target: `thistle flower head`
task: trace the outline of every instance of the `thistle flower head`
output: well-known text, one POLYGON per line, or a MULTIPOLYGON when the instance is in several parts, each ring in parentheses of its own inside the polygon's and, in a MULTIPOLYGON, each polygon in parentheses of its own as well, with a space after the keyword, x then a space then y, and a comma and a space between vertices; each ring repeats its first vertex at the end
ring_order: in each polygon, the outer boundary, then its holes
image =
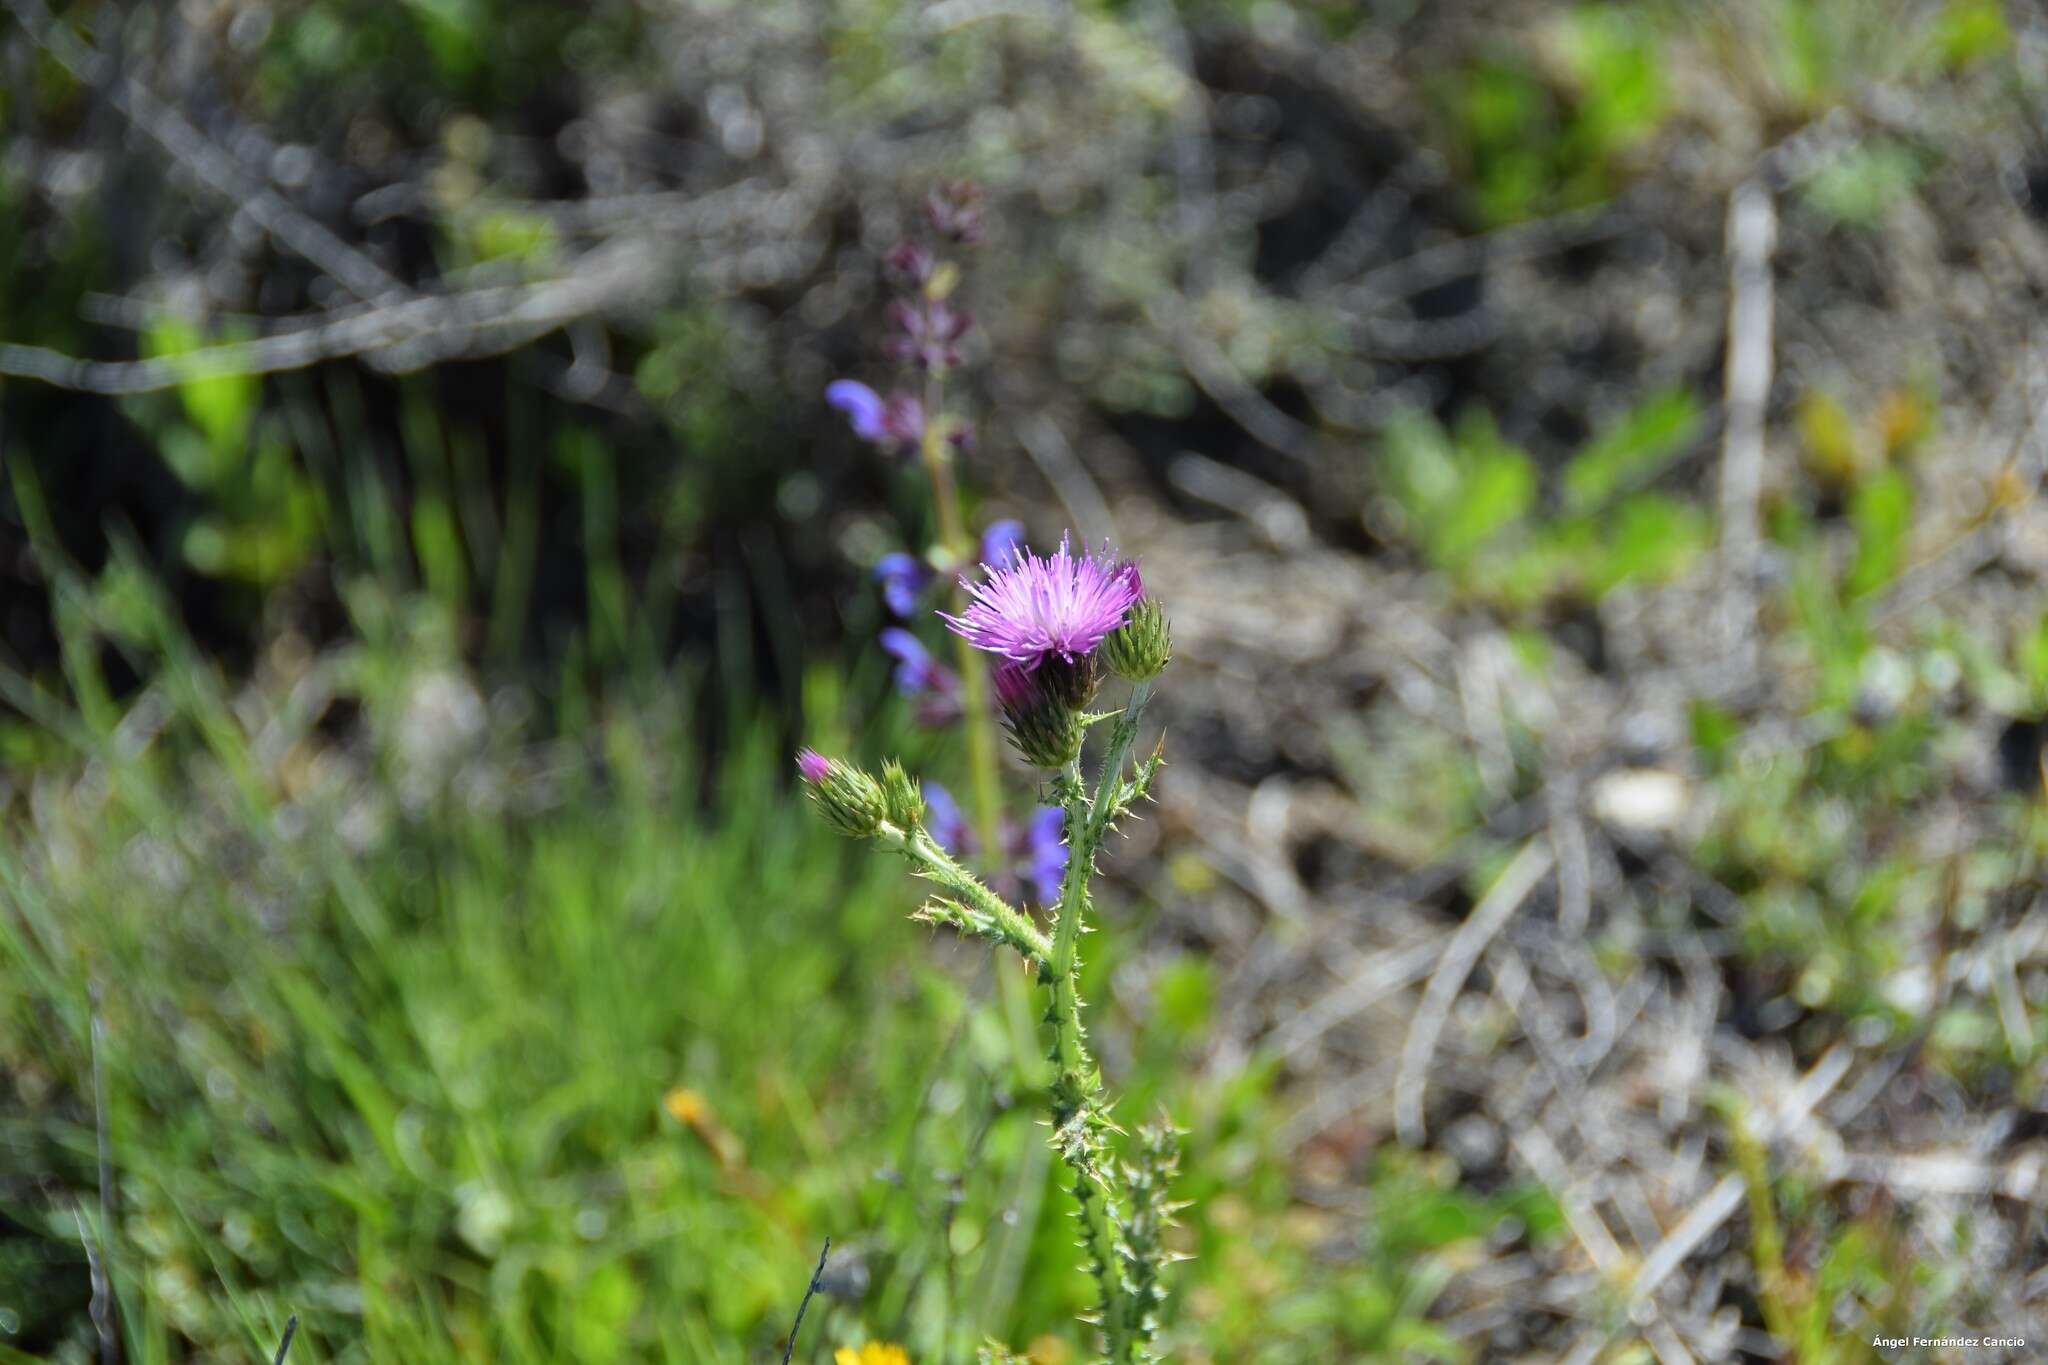
POLYGON ((836 830, 851 837, 871 837, 889 814, 889 803, 880 784, 866 772, 840 760, 828 758, 807 747, 798 752, 797 764, 810 796, 820 812, 836 830))
POLYGON ((993 669, 993 688, 1008 738, 1021 757, 1035 767, 1059 769, 1079 756, 1083 735, 1077 707, 1068 701, 1066 680, 1055 676, 1086 668, 1092 675, 1092 662, 1084 658, 1073 665, 1059 659, 1036 672, 1010 659, 993 669))
POLYGON ((1075 665, 1091 654, 1102 640, 1122 624, 1141 591, 1135 565, 1083 552, 1077 555, 1064 537, 1058 552, 1041 558, 1018 546, 1005 565, 983 564, 988 578, 979 584, 961 580, 970 599, 961 616, 940 613, 948 626, 976 647, 1034 671, 1053 659, 1075 665))

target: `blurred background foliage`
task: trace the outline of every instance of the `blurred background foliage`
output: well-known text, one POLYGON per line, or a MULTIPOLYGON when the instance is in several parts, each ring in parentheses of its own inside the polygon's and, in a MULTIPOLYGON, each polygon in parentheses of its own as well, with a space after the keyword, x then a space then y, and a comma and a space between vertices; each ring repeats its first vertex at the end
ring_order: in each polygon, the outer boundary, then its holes
MULTIPOLYGON (((1843 1043, 1905 1074, 1995 1161, 2040 1135, 2042 983, 2010 935, 2038 883, 2048 624, 2036 595, 2033 303, 2043 289, 2047 32, 1997 0, 1568 3, 760 0, 197 0, 129 5, 9 0, 0 45, 0 1081, 0 1360, 95 1357, 94 1275, 105 1272, 130 1360, 265 1359, 294 1311, 300 1360, 770 1359, 825 1234, 833 1271, 797 1356, 876 1338, 949 1362, 993 1334, 1048 1365, 1077 1359, 1086 1293, 981 955, 911 932, 908 888, 802 820, 786 792, 792 743, 904 757, 956 784, 958 757, 890 695, 873 561, 933 537, 919 474, 856 445, 821 399, 836 375, 877 380, 878 261, 944 177, 988 186, 991 235, 969 270, 975 513, 1126 535, 1187 625, 1188 663, 1165 697, 1184 794, 1293 781, 1342 798, 1330 829, 1261 863, 1190 795, 1121 869, 1129 897, 1088 965, 1107 1063, 1137 1116, 1163 1107, 1189 1134, 1175 1360, 1561 1358, 1584 1322, 1611 1359, 1672 1358, 1625 1292, 1662 1218, 1505 1150, 1492 1081, 1437 1084, 1429 1143, 1392 1142, 1383 1099, 1413 1004, 1325 1021, 1303 962, 1410 895, 1439 934, 1460 922, 1563 779, 1627 770, 1591 797, 1613 904, 1567 934, 1637 1010, 1713 962, 1718 1046, 1777 1044, 1802 1069, 1843 1043), (1754 180, 1776 197, 1780 311, 1754 645, 1702 684, 1660 668, 1714 655, 1728 194, 1754 180), (1231 635, 1274 603, 1484 649, 1444 668, 1231 635), (1233 896, 1287 907, 1312 919, 1254 939, 1233 896), (1600 1202, 1634 1249, 1605 1262, 1582 1206, 1600 1202), (1951 857, 1913 840, 1967 825, 1951 857)), ((1973 1204, 1936 1236, 1750 1142, 1742 1103, 1674 1104, 1671 1144, 1744 1179, 1751 1210, 1702 1260, 1689 1311, 1724 1352, 1822 1359, 1857 1332, 2038 1322, 2039 1215, 1973 1204)), ((1532 1031, 1483 996, 1460 1018, 1482 1059, 1532 1031)))

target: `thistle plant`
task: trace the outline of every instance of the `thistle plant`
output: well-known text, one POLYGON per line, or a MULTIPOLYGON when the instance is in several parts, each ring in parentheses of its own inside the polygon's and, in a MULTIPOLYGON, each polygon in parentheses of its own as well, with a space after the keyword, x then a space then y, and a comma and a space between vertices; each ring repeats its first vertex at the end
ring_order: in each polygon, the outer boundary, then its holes
POLYGON ((973 873, 947 848, 943 818, 919 783, 892 760, 875 777, 846 762, 803 750, 797 762, 811 799, 835 830, 891 848, 938 889, 912 918, 982 938, 1025 959, 1045 995, 1044 1031, 1054 1075, 1046 1091, 1053 1150, 1069 1171, 1084 1260, 1099 1289, 1092 1321, 1100 1332, 1101 1359, 1117 1365, 1154 1361, 1164 1269, 1174 1258, 1163 1239, 1176 1207, 1166 1195, 1175 1167, 1174 1133, 1162 1124, 1141 1129, 1125 1162, 1114 1159, 1115 1121, 1087 1040, 1080 989, 1080 936, 1089 931, 1097 856, 1116 823, 1149 795, 1161 764, 1163 740, 1140 760, 1133 757, 1145 705, 1171 651, 1165 614, 1147 594, 1136 563, 1074 550, 1064 539, 1056 553, 1040 557, 1017 545, 1003 562, 984 563, 979 581, 962 578, 963 608, 939 617, 966 645, 995 659, 994 692, 1011 745, 1026 763, 1045 772, 1065 849, 1047 928, 973 873), (1114 711, 1090 711, 1107 673, 1130 682, 1128 698, 1114 711), (1109 730, 1091 781, 1083 774, 1082 751, 1087 730, 1105 722, 1109 730))

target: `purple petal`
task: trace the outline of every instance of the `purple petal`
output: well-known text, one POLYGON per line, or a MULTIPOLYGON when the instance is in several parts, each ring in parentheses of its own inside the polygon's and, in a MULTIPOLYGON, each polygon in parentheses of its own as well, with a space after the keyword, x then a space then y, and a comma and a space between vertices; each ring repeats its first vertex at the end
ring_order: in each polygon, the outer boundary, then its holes
POLYGON ((914 634, 901 628, 891 627, 880 632, 878 638, 883 649, 898 661, 894 676, 897 689, 907 695, 915 696, 931 687, 935 666, 928 650, 914 634))
POLYGON ((926 829, 942 849, 956 856, 961 856, 971 845, 971 833, 955 800, 947 789, 935 782, 927 780, 921 784, 927 808, 926 829))
POLYGON ((895 552, 882 556, 875 566, 874 575, 881 585, 884 600, 891 612, 899 617, 908 618, 915 612, 918 596, 929 576, 927 567, 914 556, 904 552, 895 552))
POLYGON ((872 442, 881 441, 886 434, 885 421, 886 404, 872 388, 856 380, 842 379, 830 383, 825 392, 827 403, 847 416, 855 433, 862 439, 872 442))
POLYGON ((1040 807, 1032 816, 1028 826, 1027 843, 1029 866, 1028 875, 1040 904, 1051 905, 1058 899, 1068 859, 1068 850, 1063 841, 1064 813, 1060 807, 1040 807))
POLYGON ((797 764, 801 776, 808 782, 815 784, 823 781, 830 771, 830 761, 812 748, 804 747, 797 752, 797 764))
POLYGON ((1118 563, 1115 572, 1127 581, 1135 591, 1134 602, 1145 598, 1145 590, 1138 562, 1132 559, 1118 563))
POLYGON ((981 544, 980 563, 985 566, 1000 566, 1010 563, 1023 542, 1025 527, 1021 521, 1014 519, 1001 519, 990 524, 984 531, 981 544))
POLYGON ((1135 573, 1111 558, 1075 552, 1064 538, 1057 553, 1045 558, 1020 551, 1007 566, 987 566, 988 578, 982 583, 960 580, 970 599, 960 616, 938 613, 948 626, 977 648, 1033 668, 1055 655, 1071 660, 1087 655, 1123 622, 1141 589, 1135 573))

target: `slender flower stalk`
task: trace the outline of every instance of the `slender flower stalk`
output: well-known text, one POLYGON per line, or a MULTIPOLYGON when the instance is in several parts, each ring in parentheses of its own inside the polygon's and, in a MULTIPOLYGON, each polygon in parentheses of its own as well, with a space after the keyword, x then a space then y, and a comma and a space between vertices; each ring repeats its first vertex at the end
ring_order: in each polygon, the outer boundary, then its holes
MULTIPOLYGON (((885 398, 857 380, 841 379, 827 388, 827 402, 845 414, 857 435, 888 453, 914 448, 930 487, 937 534, 934 558, 949 571, 969 562, 975 552, 961 504, 955 461, 959 452, 972 448, 972 432, 946 412, 945 375, 961 362, 960 347, 973 322, 951 299, 960 273, 931 246, 912 237, 896 245, 882 262, 885 279, 901 293, 889 308, 885 353, 924 372, 921 397, 899 391, 885 398)), ((936 667, 912 671, 918 719, 927 725, 963 721, 969 781, 968 804, 981 851, 992 857, 1004 851, 997 741, 989 703, 987 665, 965 641, 956 641, 957 676, 936 667)), ((1018 1174, 1016 1221, 999 1229, 982 1300, 998 1312, 1014 1292, 1043 1183, 1042 1150, 1018 1174)), ((941 244, 970 247, 982 238, 982 196, 964 181, 936 190, 926 203, 926 217, 941 244)), ((1039 1064, 1030 1031, 1029 987, 1013 974, 1000 974, 997 989, 1020 1080, 1036 1084, 1039 1064)), ((886 602, 899 617, 908 617, 920 587, 913 557, 901 554, 878 566, 886 602)), ((1014 522, 989 527, 989 545, 1015 539, 1014 522)), ((903 666, 913 664, 898 638, 891 651, 903 666)))
MULTIPOLYGON (((975 821, 985 847, 996 847, 1001 808, 995 736, 988 703, 988 670, 981 656, 963 639, 956 646, 975 821)), ((953 469, 953 455, 939 421, 927 424, 920 450, 932 489, 940 546, 954 562, 963 562, 973 551, 974 543, 966 528, 953 469)), ((925 410, 935 415, 943 411, 942 371, 935 367, 927 373, 925 410)))

